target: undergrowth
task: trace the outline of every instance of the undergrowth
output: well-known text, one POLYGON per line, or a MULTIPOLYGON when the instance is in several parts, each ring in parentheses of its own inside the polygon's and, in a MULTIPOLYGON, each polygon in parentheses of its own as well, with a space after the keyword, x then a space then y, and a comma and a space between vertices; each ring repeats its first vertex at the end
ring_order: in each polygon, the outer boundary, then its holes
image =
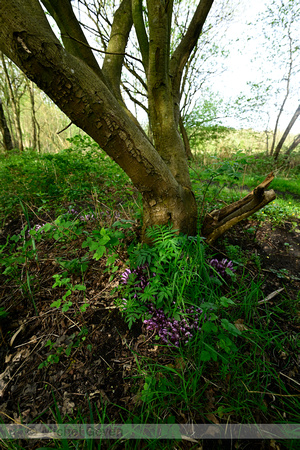
MULTIPOLYGON (((105 279, 106 288, 128 324, 127 338, 137 323, 141 326, 143 343, 149 350, 141 354, 125 340, 134 361, 127 376, 131 382, 125 405, 102 402, 100 409, 89 400, 90 413, 88 417, 75 408, 73 413, 61 413, 60 398, 54 397, 50 408, 54 423, 114 423, 116 410, 122 423, 212 423, 217 424, 246 423, 299 423, 299 392, 296 380, 299 338, 294 328, 285 325, 297 322, 297 302, 282 293, 272 305, 264 295, 259 261, 255 261, 258 269, 255 274, 247 268, 248 257, 241 247, 225 243, 226 254, 222 255, 206 245, 204 239, 177 234, 170 227, 156 227, 147 231, 151 246, 137 242, 135 234, 140 216, 139 201, 127 177, 89 138, 77 137, 70 142, 72 147, 57 154, 37 154, 29 152, 1 160, 0 181, 3 187, 0 197, 2 227, 21 216, 18 229, 1 237, 0 252, 0 267, 3 287, 12 284, 22 305, 15 305, 12 297, 0 306, 1 325, 18 308, 25 308, 29 318, 51 314, 60 325, 66 318, 73 324, 60 335, 53 333, 41 341, 36 358, 37 370, 47 382, 49 373, 59 367, 70 371, 80 349, 85 349, 90 362, 95 356, 95 346, 90 339, 94 332, 87 319, 95 307, 87 295, 92 270, 105 279)), ((240 198, 242 193, 235 186, 246 179, 245 167, 250 168, 251 160, 241 153, 234 162, 217 160, 204 171, 193 170, 193 182, 202 218, 206 211, 240 198)), ((287 200, 277 200, 256 215, 256 221, 262 221, 266 215, 275 226, 299 214, 298 202, 292 197, 287 200)), ((115 440, 108 443, 108 448, 169 448, 177 442, 115 440)), ((106 448, 102 442, 67 440, 45 442, 41 448, 76 448, 81 449, 106 448)), ((1 445, 8 449, 29 448, 26 443, 4 440, 1 445)), ((255 166, 248 170, 262 176, 263 164, 255 158, 255 166)), ((44 422, 44 411, 34 420, 44 422)))

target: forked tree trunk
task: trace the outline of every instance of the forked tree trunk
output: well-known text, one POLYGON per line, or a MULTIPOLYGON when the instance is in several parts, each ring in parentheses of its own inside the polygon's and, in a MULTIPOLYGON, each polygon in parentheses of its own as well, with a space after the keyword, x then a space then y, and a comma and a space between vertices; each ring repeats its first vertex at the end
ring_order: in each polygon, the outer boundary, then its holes
MULTIPOLYGON (((71 121, 93 138, 107 154, 125 171, 143 197, 143 237, 148 226, 172 223, 175 229, 190 235, 195 235, 197 231, 197 211, 196 202, 191 187, 188 164, 183 143, 178 130, 181 73, 202 29, 203 24, 214 0, 201 0, 185 36, 174 53, 169 63, 172 2, 153 0, 147 2, 149 17, 150 37, 145 46, 141 39, 143 62, 147 79, 149 107, 155 147, 121 103, 111 87, 112 81, 107 82, 106 77, 94 67, 94 61, 79 57, 72 45, 68 52, 54 34, 49 24, 38 0, 0 0, 0 49, 18 65, 60 108, 69 117, 71 121)), ((271 176, 244 199, 219 211, 213 211, 205 220, 203 233, 210 243, 236 223, 256 211, 275 198, 273 191, 264 192, 272 178, 271 176)), ((141 9, 137 8, 135 25, 138 31, 143 17, 141 9)), ((60 2, 49 0, 51 4, 61 7, 71 5, 68 0, 60 2)), ((129 14, 130 0, 123 0, 124 11, 129 14)), ((122 56, 125 39, 118 54, 113 56, 122 56)), ((124 30, 124 37, 130 26, 130 20, 124 30)), ((109 65, 111 57, 104 60, 109 65)), ((139 38, 147 37, 143 32, 139 38)), ((138 7, 141 3, 137 0, 135 3, 138 7)))

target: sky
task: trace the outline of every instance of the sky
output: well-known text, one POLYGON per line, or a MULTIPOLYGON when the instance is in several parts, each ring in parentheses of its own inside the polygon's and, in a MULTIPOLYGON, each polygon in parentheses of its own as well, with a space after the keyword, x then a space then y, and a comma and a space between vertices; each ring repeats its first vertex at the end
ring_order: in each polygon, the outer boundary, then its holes
MULTIPOLYGON (((251 36, 251 29, 247 27, 247 23, 252 22, 256 23, 258 14, 263 12, 271 0, 241 0, 236 12, 236 18, 223 37, 224 41, 233 41, 233 45, 229 47, 230 53, 225 63, 227 69, 221 76, 214 79, 213 89, 220 92, 224 98, 234 98, 238 96, 240 92, 250 92, 247 83, 249 81, 258 82, 266 80, 267 77, 272 77, 274 80, 282 78, 282 73, 265 59, 261 58, 255 61, 258 50, 263 49, 265 41, 260 35, 259 30, 259 26, 257 26, 257 36, 253 35, 256 31, 256 26, 252 27, 252 37, 248 41, 249 32, 251 36)), ((287 104, 287 108, 282 115, 279 126, 280 130, 284 131, 297 107, 299 103, 299 97, 296 95, 291 96, 287 104)), ((268 109, 270 115, 269 128, 273 129, 280 106, 268 109)), ((265 122, 258 120, 250 125, 260 131, 266 129, 267 117, 265 122)), ((300 119, 298 119, 291 131, 292 135, 300 133, 300 119)), ((235 120, 229 120, 228 123, 231 127, 236 125, 235 120)), ((298 83, 300 78, 298 74, 298 83)))

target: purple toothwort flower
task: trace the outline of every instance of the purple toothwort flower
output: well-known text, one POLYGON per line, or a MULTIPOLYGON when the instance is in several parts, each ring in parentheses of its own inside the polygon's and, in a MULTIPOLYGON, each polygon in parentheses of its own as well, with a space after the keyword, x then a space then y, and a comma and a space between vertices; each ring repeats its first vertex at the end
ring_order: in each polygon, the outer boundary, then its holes
POLYGON ((184 311, 178 308, 177 311, 177 315, 178 319, 166 316, 162 308, 156 309, 153 304, 148 304, 148 311, 152 318, 143 321, 147 330, 156 331, 158 335, 165 344, 179 346, 179 344, 187 344, 193 337, 194 333, 201 330, 202 318, 202 308, 192 306, 184 311))
POLYGON ((130 269, 128 267, 123 273, 121 276, 121 280, 122 284, 127 284, 128 282, 129 275, 132 273, 130 269))
POLYGON ((233 262, 227 259, 223 258, 221 261, 215 258, 216 259, 211 259, 209 262, 210 266, 214 268, 221 276, 222 278, 226 278, 227 275, 228 277, 227 269, 229 269, 233 274, 235 271, 235 270, 233 266, 233 262))
POLYGON ((145 264, 141 266, 139 266, 135 269, 131 270, 128 268, 124 271, 121 277, 122 284, 127 284, 129 280, 129 275, 134 273, 135 277, 135 286, 141 288, 142 292, 149 283, 149 279, 148 266, 149 265, 145 264))

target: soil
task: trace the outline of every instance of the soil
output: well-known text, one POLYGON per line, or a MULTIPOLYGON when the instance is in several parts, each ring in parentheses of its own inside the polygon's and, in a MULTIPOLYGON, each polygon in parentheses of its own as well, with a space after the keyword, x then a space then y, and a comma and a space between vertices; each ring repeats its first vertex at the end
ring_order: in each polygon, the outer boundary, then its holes
MULTIPOLYGON (((112 289, 118 285, 126 257, 120 258, 118 275, 113 281, 109 281, 109 274, 105 272, 105 263, 103 259, 91 263, 85 275, 86 299, 91 305, 86 312, 76 317, 67 313, 63 314, 49 305, 66 291, 61 288, 52 289, 53 275, 59 272, 55 258, 63 255, 64 249, 55 247, 50 240, 38 247, 39 260, 30 262, 27 267, 32 278, 29 290, 24 268, 22 282, 0 275, 1 290, 0 305, 9 311, 9 317, 1 321, 0 378, 0 417, 6 423, 30 423, 40 417, 43 423, 54 423, 58 408, 62 415, 89 417, 91 409, 97 422, 97 412, 104 412, 111 422, 123 423, 126 416, 125 409, 132 412, 141 405, 137 364, 139 357, 150 355, 152 359, 164 364, 170 363, 170 353, 157 346, 140 323, 134 324, 130 331, 114 303, 116 295, 112 289), (73 340, 72 356, 60 355, 59 362, 39 371, 38 366, 59 347, 66 349, 73 340), (83 325, 89 330, 83 345, 76 346, 76 341, 84 342, 78 334, 83 325), (34 299, 39 314, 35 315, 31 295, 34 299), (54 345, 52 349, 44 346, 49 339, 54 345)), ((293 224, 288 222, 274 229, 269 222, 258 223, 250 220, 241 223, 215 244, 214 251, 224 257, 228 249, 238 245, 246 252, 247 260, 243 263, 254 279, 260 274, 263 279, 262 289, 265 297, 283 288, 286 296, 295 301, 299 300, 300 282, 300 220, 293 224)), ((1 244, 5 243, 7 235, 18 234, 22 226, 19 220, 13 220, 2 231, 1 244)), ((41 443, 23 441, 24 448, 37 448, 41 443)), ((193 444, 186 442, 179 444, 175 448, 192 448, 193 444)), ((72 283, 81 283, 80 277, 75 274, 72 283)), ((194 416, 195 422, 202 423, 203 418, 194 416)), ((78 302, 82 302, 82 292, 78 292, 78 302)), ((293 323, 294 330, 299 332, 300 326, 293 323)), ((184 422, 184 417, 176 417, 178 421, 184 422)), ((255 448, 272 448, 259 446, 255 448)))

